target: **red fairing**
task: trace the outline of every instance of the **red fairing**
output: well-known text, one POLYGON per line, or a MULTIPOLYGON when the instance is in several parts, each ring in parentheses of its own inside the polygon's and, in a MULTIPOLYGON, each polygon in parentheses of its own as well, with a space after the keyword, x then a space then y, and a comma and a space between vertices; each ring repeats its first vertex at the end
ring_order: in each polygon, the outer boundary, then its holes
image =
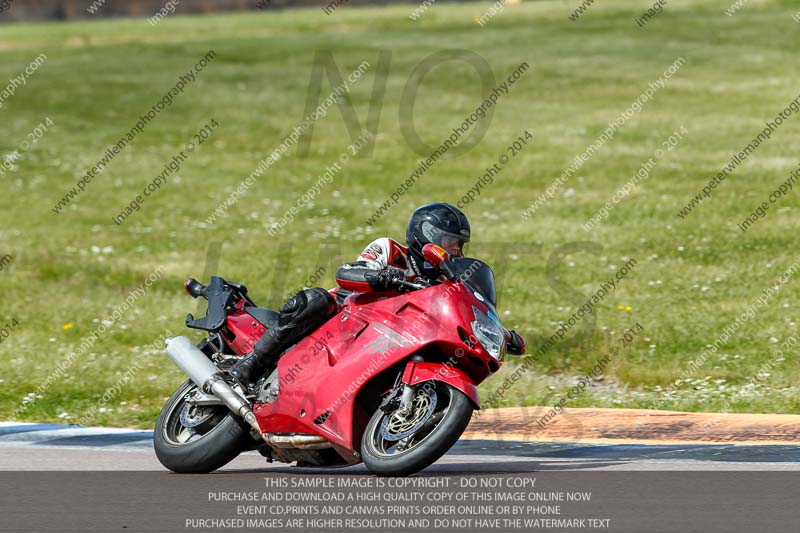
POLYGON ((242 310, 245 302, 241 301, 236 304, 237 310, 228 314, 227 321, 227 330, 223 334, 227 342, 236 353, 240 355, 244 355, 252 350, 254 345, 267 330, 267 328, 246 312, 242 310))
MULTIPOLYGON (((403 372, 404 382, 413 383, 431 380, 445 381, 464 393, 479 407, 477 385, 500 368, 501 362, 496 360, 477 342, 470 341, 474 306, 486 312, 487 307, 462 284, 449 282, 389 298, 386 294, 353 294, 347 297, 338 313, 326 323, 285 353, 278 362, 280 391, 275 402, 254 405, 254 411, 262 431, 273 433, 296 433, 320 435, 331 441, 340 455, 353 464, 360 461, 358 453, 362 434, 370 415, 363 407, 362 399, 374 403, 379 395, 390 389, 399 372, 403 372), (410 361, 411 356, 421 354, 426 358, 424 364, 410 361)), ((240 332, 246 325, 241 318, 232 318, 240 332)))
POLYGON ((436 363, 416 362, 410 362, 406 367, 401 381, 409 385, 417 385, 424 382, 434 380, 445 382, 451 385, 465 394, 471 399, 475 408, 480 410, 480 403, 479 396, 476 385, 473 381, 467 374, 455 367, 436 363))

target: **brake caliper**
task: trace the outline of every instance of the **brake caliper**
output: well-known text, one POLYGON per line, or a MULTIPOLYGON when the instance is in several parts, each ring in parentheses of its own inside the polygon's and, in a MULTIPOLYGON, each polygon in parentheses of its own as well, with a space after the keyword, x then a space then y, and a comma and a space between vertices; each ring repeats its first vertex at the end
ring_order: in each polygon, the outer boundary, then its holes
POLYGON ((402 394, 404 387, 397 387, 390 392, 384 399, 378 408, 385 413, 388 414, 396 410, 400 405, 402 394))

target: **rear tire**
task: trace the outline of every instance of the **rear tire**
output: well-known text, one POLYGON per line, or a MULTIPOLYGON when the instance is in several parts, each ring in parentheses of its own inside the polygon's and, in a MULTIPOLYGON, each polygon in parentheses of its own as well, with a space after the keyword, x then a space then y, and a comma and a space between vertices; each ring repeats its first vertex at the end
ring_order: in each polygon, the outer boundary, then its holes
POLYGON ((196 433, 184 442, 180 442, 188 430, 180 421, 181 412, 187 404, 184 399, 185 395, 197 387, 189 379, 173 393, 159 415, 154 430, 154 445, 156 456, 163 466, 176 473, 206 473, 219 469, 234 459, 252 443, 249 433, 250 429, 246 422, 232 413, 224 406, 209 407, 208 421, 197 427, 206 429, 204 433, 196 433))
MULTIPOLYGON (((420 471, 433 463, 446 453, 458 440, 470 421, 473 410, 472 402, 464 393, 443 382, 434 380, 437 400, 437 405, 433 416, 440 416, 434 427, 425 436, 417 437, 417 433, 409 437, 412 443, 408 449, 398 452, 387 452, 386 445, 391 443, 383 438, 381 427, 387 417, 391 417, 393 413, 387 414, 379 409, 374 413, 365 431, 361 445, 361 454, 364 463, 371 472, 379 476, 407 476, 420 471), (414 438, 420 438, 419 442, 413 442, 414 438)), ((417 432, 423 434, 425 424, 417 432)))

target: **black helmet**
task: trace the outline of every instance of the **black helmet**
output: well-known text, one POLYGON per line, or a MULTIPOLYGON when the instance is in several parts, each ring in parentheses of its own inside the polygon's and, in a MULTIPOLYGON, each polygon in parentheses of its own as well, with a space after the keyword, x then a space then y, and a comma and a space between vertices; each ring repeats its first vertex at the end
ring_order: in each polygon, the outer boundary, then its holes
POLYGON ((406 232, 406 240, 413 269, 419 274, 422 270, 424 259, 422 255, 422 249, 425 244, 432 243, 446 249, 452 255, 458 256, 463 255, 463 248, 470 238, 470 224, 465 215, 455 206, 445 203, 432 203, 417 208, 410 217, 406 232))

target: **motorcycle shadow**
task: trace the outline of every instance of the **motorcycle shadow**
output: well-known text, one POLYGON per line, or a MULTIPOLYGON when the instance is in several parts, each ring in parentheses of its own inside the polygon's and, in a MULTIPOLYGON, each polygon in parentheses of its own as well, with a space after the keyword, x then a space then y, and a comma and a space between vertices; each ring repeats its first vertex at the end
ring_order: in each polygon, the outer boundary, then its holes
MULTIPOLYGON (((519 474, 549 471, 570 471, 589 470, 614 466, 627 463, 624 461, 583 460, 579 462, 554 462, 550 460, 510 460, 486 462, 480 462, 486 458, 477 458, 473 461, 451 461, 436 463, 413 476, 418 477, 437 476, 435 477, 472 475, 476 474, 485 475, 519 474)), ((317 476, 321 475, 340 476, 373 476, 363 464, 353 466, 334 468, 283 466, 259 468, 235 469, 236 473, 245 473, 261 474, 268 473, 317 476)), ((219 473, 233 473, 230 469, 219 473)))

